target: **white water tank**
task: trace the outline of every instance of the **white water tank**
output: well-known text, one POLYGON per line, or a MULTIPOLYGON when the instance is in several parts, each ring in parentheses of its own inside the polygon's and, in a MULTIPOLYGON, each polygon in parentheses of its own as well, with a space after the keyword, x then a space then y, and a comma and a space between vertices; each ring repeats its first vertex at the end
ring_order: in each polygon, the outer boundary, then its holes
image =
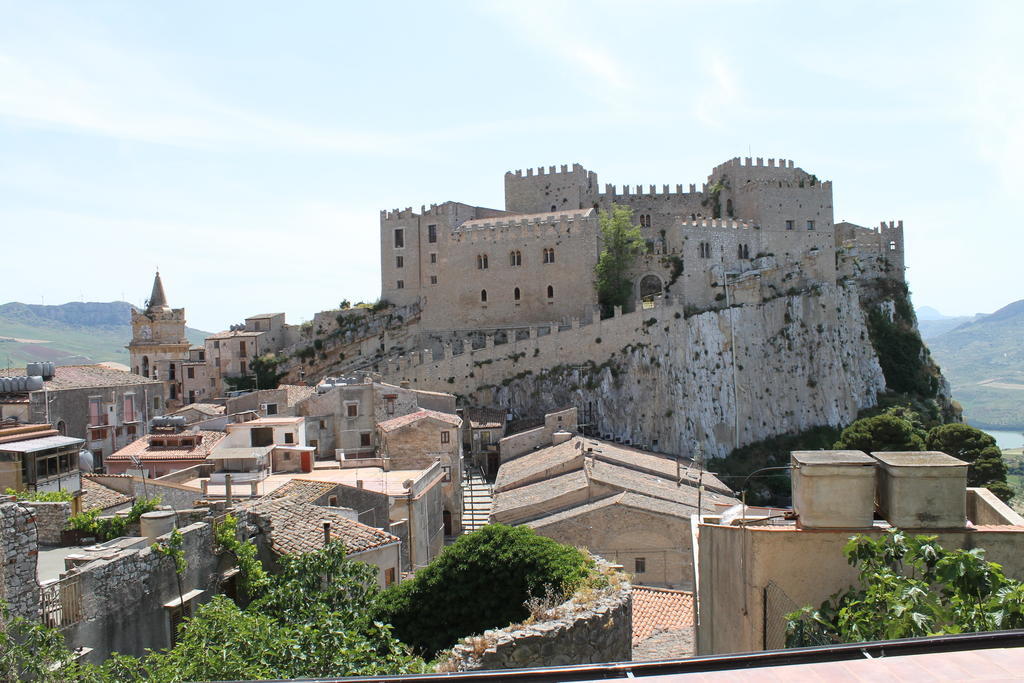
POLYGON ((172 510, 157 510, 142 514, 140 521, 140 535, 145 537, 153 543, 159 537, 172 531, 176 526, 176 513, 172 510))
POLYGON ((793 507, 803 528, 869 528, 873 525, 876 482, 876 461, 862 451, 791 451, 793 507))

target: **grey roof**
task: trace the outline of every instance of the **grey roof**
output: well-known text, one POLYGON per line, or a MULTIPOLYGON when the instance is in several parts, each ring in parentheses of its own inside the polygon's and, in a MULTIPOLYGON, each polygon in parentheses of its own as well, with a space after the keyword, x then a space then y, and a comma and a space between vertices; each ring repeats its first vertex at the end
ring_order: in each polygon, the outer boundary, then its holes
POLYGON ((527 522, 527 526, 538 528, 584 515, 594 511, 616 505, 687 520, 696 512, 696 498, 693 505, 687 505, 663 500, 627 491, 618 493, 589 503, 564 510, 527 522))
MULTIPOLYGON (((577 490, 589 488, 589 479, 583 470, 577 470, 572 472, 524 486, 506 491, 496 493, 493 500, 492 515, 498 515, 504 512, 526 508, 543 503, 558 496, 577 490)), ((530 516, 525 514, 520 517, 530 516)))
POLYGON ((80 446, 85 443, 84 439, 56 435, 0 444, 0 451, 7 452, 30 453, 61 447, 74 446, 80 446))
POLYGON ((206 458, 210 460, 239 459, 252 459, 265 456, 273 450, 274 446, 267 446, 263 447, 229 447, 217 448, 206 458))
POLYGON ((152 291, 148 303, 147 310, 152 309, 167 308, 168 306, 166 297, 159 272, 157 270, 154 280, 152 291))
POLYGON ((875 460, 863 452, 855 450, 825 450, 821 451, 791 451, 791 457, 794 462, 803 465, 873 465, 875 460))
POLYGON ((872 457, 884 465, 890 467, 966 467, 968 463, 941 452, 930 452, 910 451, 908 452, 871 452, 872 457))

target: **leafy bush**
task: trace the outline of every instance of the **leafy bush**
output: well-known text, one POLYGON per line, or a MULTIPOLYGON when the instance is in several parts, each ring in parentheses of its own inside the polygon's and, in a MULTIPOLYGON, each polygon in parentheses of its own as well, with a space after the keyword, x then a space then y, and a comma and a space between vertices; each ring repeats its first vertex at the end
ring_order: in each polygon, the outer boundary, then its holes
POLYGON ((44 502, 70 502, 73 498, 71 492, 65 490, 51 491, 36 491, 24 490, 18 491, 8 487, 5 492, 8 496, 15 496, 17 500, 21 501, 44 502))
POLYGON ((439 650, 452 646, 459 638, 523 620, 530 614, 524 604, 529 598, 543 595, 549 590, 561 597, 573 591, 589 574, 593 564, 591 559, 582 551, 538 535, 528 528, 493 524, 461 537, 410 580, 390 587, 381 594, 379 619, 392 624, 399 639, 431 658, 439 650))
POLYGON ((126 516, 100 517, 100 510, 96 509, 83 512, 68 518, 67 528, 85 533, 86 535, 95 536, 99 542, 122 536, 130 524, 138 521, 143 514, 155 510, 160 502, 160 498, 138 498, 126 516))
POLYGON ((787 616, 787 647, 803 646, 810 634, 814 642, 853 642, 1023 628, 1024 624, 1024 585, 1004 575, 1000 565, 984 560, 984 549, 946 550, 936 542, 936 536, 919 536, 908 540, 900 530, 891 530, 886 536, 876 539, 861 535, 852 538, 843 550, 851 565, 859 567, 859 586, 834 594, 816 610, 808 607, 787 616))
POLYGON ((929 431, 926 438, 926 444, 929 450, 940 451, 969 463, 967 482, 970 487, 984 486, 1005 502, 1010 500, 1014 494, 1006 481, 1007 467, 1002 458, 1002 453, 993 437, 974 427, 964 424, 953 423, 936 427, 929 431))

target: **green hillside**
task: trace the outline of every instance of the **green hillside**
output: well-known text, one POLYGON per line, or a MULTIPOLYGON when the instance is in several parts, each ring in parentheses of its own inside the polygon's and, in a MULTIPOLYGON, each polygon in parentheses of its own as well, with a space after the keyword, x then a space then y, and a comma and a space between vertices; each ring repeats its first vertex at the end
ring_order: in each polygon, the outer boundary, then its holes
POLYGON ((993 429, 1024 429, 1024 299, 1010 304, 989 315, 980 316, 928 341, 928 347, 953 387, 953 397, 963 405, 967 421, 976 426, 993 429))
MULTIPOLYGON (((73 302, 57 306, 25 304, 13 302, 0 305, 0 367, 19 367, 31 361, 50 361, 62 365, 115 361, 128 365, 129 358, 126 346, 131 337, 130 320, 131 304, 124 302, 73 302)), ((186 335, 191 343, 200 345, 208 333, 186 327, 186 335)))

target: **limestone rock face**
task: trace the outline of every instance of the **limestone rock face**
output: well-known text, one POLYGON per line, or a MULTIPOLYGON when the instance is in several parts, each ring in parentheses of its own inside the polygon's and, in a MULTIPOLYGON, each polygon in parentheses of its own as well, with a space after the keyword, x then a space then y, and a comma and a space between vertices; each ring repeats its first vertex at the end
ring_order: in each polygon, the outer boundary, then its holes
POLYGON ((813 293, 781 297, 767 302, 702 313, 691 317, 661 314, 642 322, 636 342, 619 350, 603 365, 570 367, 534 373, 488 389, 491 404, 505 406, 522 415, 573 405, 580 407, 580 422, 592 422, 599 431, 665 452, 693 455, 696 442, 705 443, 705 456, 723 457, 736 447, 784 433, 822 425, 844 425, 854 420, 859 410, 874 405, 877 393, 885 389, 885 380, 869 338, 856 285, 822 286, 813 293))

